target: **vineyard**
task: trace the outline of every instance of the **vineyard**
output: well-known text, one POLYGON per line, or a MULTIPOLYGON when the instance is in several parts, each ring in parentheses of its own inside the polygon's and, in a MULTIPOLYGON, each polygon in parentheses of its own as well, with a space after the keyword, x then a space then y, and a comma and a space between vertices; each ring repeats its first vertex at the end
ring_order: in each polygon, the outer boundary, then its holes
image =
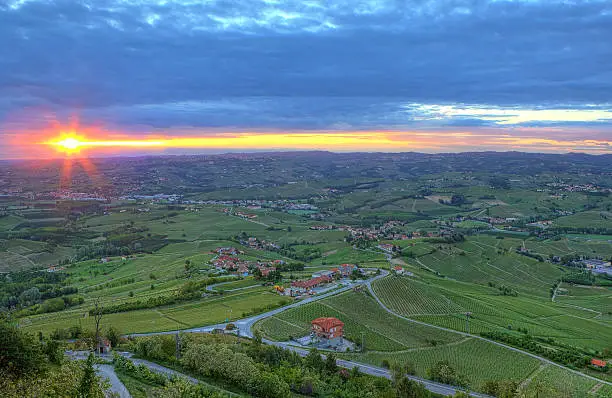
POLYGON ((597 383, 568 371, 554 366, 547 366, 533 378, 526 387, 524 391, 527 396, 549 396, 573 398, 600 397, 608 397, 611 395, 605 395, 607 389, 602 388, 596 396, 588 393, 597 383))
POLYGON ((600 349, 607 348, 612 340, 612 331, 606 318, 598 315, 596 309, 610 308, 609 297, 604 294, 570 300, 563 298, 558 301, 565 302, 591 304, 593 311, 572 307, 561 306, 546 300, 521 295, 517 297, 499 295, 498 289, 475 286, 467 291, 465 284, 452 281, 425 277, 417 279, 401 277, 387 277, 373 283, 374 292, 389 309, 400 315, 406 316, 423 322, 463 332, 467 332, 466 313, 470 311, 469 332, 478 334, 484 332, 506 330, 527 330, 530 335, 542 337, 551 337, 564 343, 600 349))
POLYGON ((367 350, 382 351, 396 351, 419 347, 424 347, 434 344, 445 344, 458 340, 460 336, 425 326, 413 324, 382 311, 376 302, 368 296, 362 293, 351 292, 289 310, 278 315, 264 320, 256 324, 256 328, 269 338, 280 341, 287 340, 291 337, 300 337, 309 333, 311 321, 317 317, 332 316, 341 319, 345 324, 345 336, 356 342, 361 342, 362 332, 367 350))
POLYGON ((356 360, 366 361, 374 365, 380 366, 384 359, 392 363, 411 363, 415 366, 417 375, 423 377, 427 376, 427 369, 432 367, 436 363, 443 360, 449 361, 452 367, 468 379, 470 388, 480 390, 484 382, 488 380, 510 380, 523 381, 540 365, 539 361, 523 354, 511 351, 484 341, 468 338, 457 343, 444 346, 398 353, 367 353, 358 357, 355 353, 351 357, 356 360))

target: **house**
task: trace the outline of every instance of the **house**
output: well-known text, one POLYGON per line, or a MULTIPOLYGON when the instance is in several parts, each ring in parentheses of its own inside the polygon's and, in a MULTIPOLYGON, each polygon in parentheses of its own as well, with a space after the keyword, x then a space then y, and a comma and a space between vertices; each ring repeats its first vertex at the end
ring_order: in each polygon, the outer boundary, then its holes
POLYGON ((403 267, 399 266, 395 266, 393 269, 394 273, 400 275, 401 275, 405 272, 404 271, 403 267))
POLYGON ((311 333, 313 338, 317 338, 323 346, 336 347, 342 344, 343 340, 343 331, 344 323, 339 319, 332 317, 323 317, 312 320, 311 324, 312 326, 311 333))
POLYGON ((592 364, 590 365, 600 368, 604 368, 607 366, 607 362, 605 361, 594 358, 592 358, 590 363, 592 364))
POLYGON ((111 344, 109 340, 104 338, 99 338, 98 344, 97 344, 96 348, 96 352, 100 354, 110 353, 111 349, 111 344))
POLYGON ((331 278, 326 276, 318 276, 320 277, 313 278, 309 280, 303 281, 295 281, 291 283, 293 290, 298 291, 300 290, 305 291, 310 290, 322 284, 331 282, 331 278))
POLYGON ((317 278, 322 276, 329 277, 330 279, 334 276, 335 272, 332 270, 325 270, 323 271, 319 271, 312 274, 312 278, 317 278))
POLYGON ((611 264, 607 262, 602 260, 596 259, 588 259, 582 261, 583 265, 585 265, 586 268, 590 269, 594 269, 606 267, 610 265, 611 264))
POLYGON ((347 277, 351 275, 353 271, 358 269, 357 265, 353 264, 341 264, 339 267, 341 274, 343 277, 347 277))
POLYGON ((393 251, 395 245, 382 243, 378 245, 378 249, 379 248, 384 251, 390 253, 393 251))

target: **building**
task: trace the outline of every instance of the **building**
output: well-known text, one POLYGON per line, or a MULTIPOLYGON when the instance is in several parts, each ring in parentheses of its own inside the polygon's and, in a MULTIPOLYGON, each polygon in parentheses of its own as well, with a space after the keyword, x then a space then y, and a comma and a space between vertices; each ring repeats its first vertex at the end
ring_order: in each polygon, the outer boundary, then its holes
POLYGON ((105 354, 110 352, 112 347, 111 348, 111 344, 109 340, 104 338, 100 338, 96 347, 96 352, 100 354, 105 354))
POLYGON ((596 259, 588 259, 582 261, 586 268, 591 269, 595 269, 607 267, 611 264, 607 262, 602 260, 596 259))
POLYGON ((592 358, 591 361, 591 365, 600 368, 604 368, 607 366, 607 362, 605 361, 594 358, 592 358))
POLYGON ((339 319, 332 317, 324 317, 315 319, 311 322, 312 328, 312 337, 317 339, 322 346, 337 347, 343 343, 343 331, 344 323, 339 319))
POLYGON ((322 271, 316 272, 312 274, 312 278, 317 278, 323 276, 331 278, 333 278, 333 277, 335 273, 333 270, 328 270, 330 271, 325 270, 327 271, 322 271))
POLYGON ((399 266, 395 266, 393 269, 394 273, 400 275, 401 275, 405 272, 404 271, 403 267, 399 266))
POLYGON ((319 286, 324 283, 329 283, 332 279, 326 276, 318 276, 320 277, 313 278, 309 280, 301 281, 295 281, 291 283, 292 290, 299 291, 307 291, 319 286))
POLYGON ((339 267, 340 272, 343 277, 347 277, 351 275, 353 271, 358 269, 357 265, 353 264, 341 264, 339 267))

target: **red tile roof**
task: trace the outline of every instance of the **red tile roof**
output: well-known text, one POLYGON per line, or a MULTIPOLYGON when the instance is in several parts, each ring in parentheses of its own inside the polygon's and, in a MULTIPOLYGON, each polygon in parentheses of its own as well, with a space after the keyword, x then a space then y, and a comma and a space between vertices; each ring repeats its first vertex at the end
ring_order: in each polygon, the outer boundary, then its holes
POLYGON ((292 286, 302 288, 311 288, 316 286, 322 283, 331 281, 331 278, 327 276, 321 276, 305 281, 300 281, 292 282, 292 286))
POLYGON ((340 320, 336 318, 332 317, 323 317, 315 319, 310 323, 313 325, 318 325, 322 330, 327 331, 334 327, 340 326, 344 326, 344 323, 340 320))
POLYGON ((605 367, 607 364, 607 362, 605 361, 593 358, 591 361, 591 364, 595 366, 601 367, 605 367))

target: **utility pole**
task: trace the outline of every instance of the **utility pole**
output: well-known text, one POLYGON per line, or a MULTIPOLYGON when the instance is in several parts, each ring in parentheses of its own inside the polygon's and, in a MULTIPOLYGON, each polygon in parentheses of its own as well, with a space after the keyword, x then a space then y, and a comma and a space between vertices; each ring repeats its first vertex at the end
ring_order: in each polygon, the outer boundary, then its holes
POLYGON ((469 321, 470 317, 472 314, 472 312, 466 312, 466 331, 469 335, 470 331, 469 326, 469 321))
POLYGON ((176 349, 175 347, 176 353, 176 359, 179 360, 180 358, 180 352, 181 348, 180 343, 179 326, 177 321, 177 327, 175 337, 176 349))

